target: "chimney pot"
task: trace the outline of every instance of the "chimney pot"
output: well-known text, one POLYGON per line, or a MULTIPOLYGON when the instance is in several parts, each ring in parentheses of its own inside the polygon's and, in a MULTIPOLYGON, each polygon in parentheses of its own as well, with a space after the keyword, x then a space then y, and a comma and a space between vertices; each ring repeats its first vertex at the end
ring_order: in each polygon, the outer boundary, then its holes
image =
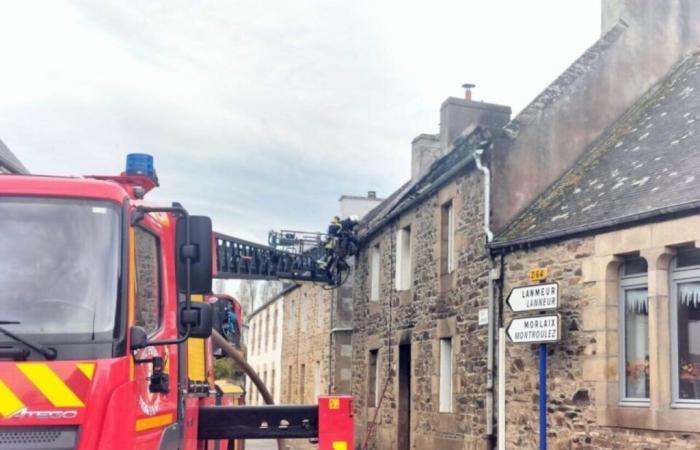
POLYGON ((465 89, 465 100, 472 100, 472 89, 476 87, 476 84, 466 83, 461 86, 465 89))

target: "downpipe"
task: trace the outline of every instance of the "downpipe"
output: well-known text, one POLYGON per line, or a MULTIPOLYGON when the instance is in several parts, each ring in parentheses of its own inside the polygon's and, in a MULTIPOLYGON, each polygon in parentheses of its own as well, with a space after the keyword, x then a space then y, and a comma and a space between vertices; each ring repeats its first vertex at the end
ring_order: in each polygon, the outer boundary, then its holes
MULTIPOLYGON (((487 378, 486 382, 487 386, 486 401, 486 445, 489 450, 494 448, 494 358, 495 336, 495 308, 494 281, 498 279, 498 273, 495 269, 493 260, 491 257, 491 268, 488 275, 488 323, 487 327, 488 331, 487 342, 487 378)), ((484 203, 483 208, 484 220, 483 229, 487 239, 487 244, 492 242, 493 238, 493 233, 490 227, 490 187, 491 181, 490 170, 482 162, 482 158, 484 151, 483 147, 474 151, 474 158, 477 169, 484 174, 484 203)))

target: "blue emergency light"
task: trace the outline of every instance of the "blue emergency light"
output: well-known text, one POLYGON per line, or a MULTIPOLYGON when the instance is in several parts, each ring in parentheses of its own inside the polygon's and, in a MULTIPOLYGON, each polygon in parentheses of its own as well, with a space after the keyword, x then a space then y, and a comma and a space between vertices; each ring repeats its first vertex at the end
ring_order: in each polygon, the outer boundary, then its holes
POLYGON ((126 168, 125 175, 142 175, 156 180, 156 178, 152 155, 140 153, 132 153, 127 155, 126 168))

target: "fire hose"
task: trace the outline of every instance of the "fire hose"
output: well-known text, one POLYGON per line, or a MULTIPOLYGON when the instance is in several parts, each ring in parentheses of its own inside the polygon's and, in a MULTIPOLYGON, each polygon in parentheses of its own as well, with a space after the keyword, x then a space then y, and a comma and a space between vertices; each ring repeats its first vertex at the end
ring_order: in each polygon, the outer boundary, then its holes
MULTIPOLYGON (((243 354, 229 343, 224 337, 215 330, 213 330, 212 335, 213 342, 221 348, 223 352, 227 354, 244 372, 250 378, 252 383, 256 386, 262 397, 265 403, 270 405, 274 404, 273 398, 269 391, 257 373, 247 362, 243 354)), ((278 450, 285 450, 284 439, 277 439, 278 450)))

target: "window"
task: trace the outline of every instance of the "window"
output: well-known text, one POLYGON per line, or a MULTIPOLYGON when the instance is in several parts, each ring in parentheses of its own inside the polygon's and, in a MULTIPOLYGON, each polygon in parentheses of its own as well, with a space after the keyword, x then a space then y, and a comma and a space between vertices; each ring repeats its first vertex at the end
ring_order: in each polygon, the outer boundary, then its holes
POLYGON ((269 339, 270 333, 269 335, 270 329, 269 330, 270 324, 270 312, 268 308, 265 312, 265 331, 264 335, 265 343, 265 351, 269 351, 269 339))
POLYGON ((397 267, 396 274, 396 290, 406 290, 410 289, 412 281, 411 264, 411 231, 410 227, 405 227, 397 231, 396 263, 397 267))
POLYGON ((276 371, 274 367, 271 372, 270 392, 274 400, 274 397, 275 393, 276 375, 276 371))
POLYGON ((300 402, 303 403, 305 402, 305 364, 301 364, 300 366, 299 373, 299 387, 300 391, 299 396, 300 402))
POLYGON ((289 328, 293 331, 294 334, 296 334, 296 314, 295 303, 294 299, 289 301, 289 306, 288 310, 289 314, 285 314, 285 320, 288 320, 289 324, 289 328))
POLYGON ((369 369, 368 378, 368 395, 367 402, 369 407, 376 407, 378 404, 378 391, 377 387, 378 379, 378 349, 374 349, 369 351, 368 371, 369 369))
POLYGON ((647 263, 645 259, 638 257, 632 257, 626 259, 620 268, 619 306, 620 338, 620 400, 624 403, 649 403, 649 328, 647 274, 647 263))
POLYGON ((304 292, 304 297, 301 299, 299 317, 301 329, 302 333, 306 332, 309 318, 308 309, 308 294, 304 292))
POLYGON ((262 314, 261 312, 258 316, 258 321, 257 319, 258 324, 257 329, 258 327, 258 340, 256 345, 258 354, 261 354, 263 350, 262 343, 263 328, 262 319, 262 314))
POLYGON ((288 369, 288 373, 287 390, 288 390, 287 395, 287 399, 290 403, 294 401, 293 396, 292 398, 293 380, 293 366, 290 365, 288 369))
POLYGON ((316 361, 315 363, 314 378, 314 402, 316 402, 318 398, 321 393, 321 368, 320 361, 316 361))
POLYGON ((454 209, 451 201, 442 206, 441 211, 441 272, 444 274, 448 274, 454 271, 455 266, 454 243, 454 209))
POLYGON ((439 377, 440 381, 439 402, 439 412, 452 412, 452 357, 452 338, 442 338, 440 341, 440 372, 439 377))
POLYGON ((374 244, 371 249, 370 260, 370 268, 371 272, 370 277, 371 286, 370 293, 370 301, 378 301, 380 293, 380 257, 381 257, 379 244, 374 244))
POLYGON ((273 315, 272 332, 272 348, 273 352, 276 348, 277 334, 278 309, 279 308, 275 307, 273 315))
POLYGON ((250 320, 249 331, 249 337, 248 335, 249 344, 251 355, 255 355, 255 322, 252 320, 250 320))
POLYGON ((700 249, 692 248, 679 249, 672 266, 671 283, 671 306, 672 372, 672 378, 673 400, 675 404, 692 405, 700 406, 700 249))
POLYGON ((154 235, 139 227, 134 227, 136 267, 136 276, 135 324, 144 328, 149 336, 159 328, 162 309, 160 297, 159 277, 160 269, 158 240, 154 235))
POLYGON ((267 377, 267 373, 265 370, 262 374, 262 379, 265 386, 268 387, 268 391, 269 390, 269 386, 267 377))

